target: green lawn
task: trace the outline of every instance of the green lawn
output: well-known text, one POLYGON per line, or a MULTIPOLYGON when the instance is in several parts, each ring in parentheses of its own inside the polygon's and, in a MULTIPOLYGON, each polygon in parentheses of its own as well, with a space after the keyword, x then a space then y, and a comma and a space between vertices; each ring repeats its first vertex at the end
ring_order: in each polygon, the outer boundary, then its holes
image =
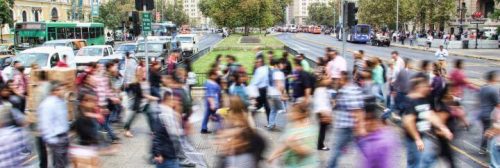
POLYGON ((261 41, 260 43, 256 44, 252 44, 248 43, 244 44, 240 43, 240 39, 242 38, 242 35, 238 34, 233 34, 226 38, 213 48, 218 51, 223 50, 251 50, 259 46, 265 49, 271 49, 273 50, 278 49, 282 49, 284 46, 284 44, 273 36, 255 35, 251 35, 260 37, 261 41))
MULTIPOLYGON (((193 71, 196 73, 207 73, 211 66, 214 62, 217 55, 220 54, 224 56, 229 55, 234 55, 237 59, 238 63, 239 63, 245 67, 246 71, 250 74, 253 70, 254 62, 256 54, 256 52, 255 51, 235 50, 225 50, 223 51, 213 51, 208 54, 201 57, 193 63, 192 68, 193 66, 193 71)), ((280 58, 283 52, 283 50, 273 50, 277 58, 280 58)))

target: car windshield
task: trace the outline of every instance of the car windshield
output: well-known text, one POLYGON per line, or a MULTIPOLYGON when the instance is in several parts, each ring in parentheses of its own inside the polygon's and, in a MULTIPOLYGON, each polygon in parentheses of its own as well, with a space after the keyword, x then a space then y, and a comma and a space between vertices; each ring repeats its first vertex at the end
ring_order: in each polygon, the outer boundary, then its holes
POLYGON ((15 60, 20 62, 24 67, 29 67, 33 64, 37 64, 42 67, 46 66, 48 58, 49 55, 45 53, 22 53, 15 56, 15 60))
POLYGON ((121 45, 116 49, 117 53, 119 51, 125 51, 123 52, 130 51, 134 51, 136 49, 136 45, 121 45))
POLYGON ((177 37, 177 41, 180 41, 182 43, 192 43, 193 39, 192 37, 177 37))
POLYGON ((102 56, 103 54, 103 49, 101 48, 83 48, 79 50, 76 56, 102 56))
MULTIPOLYGON (((161 52, 163 49, 163 43, 149 43, 147 44, 148 52, 161 52)), ((143 43, 144 44, 139 44, 137 47, 137 51, 140 52, 145 52, 145 47, 144 49, 145 44, 143 43)))
POLYGON ((65 46, 66 44, 62 42, 56 42, 58 43, 54 42, 50 42, 52 43, 44 43, 43 46, 65 46))

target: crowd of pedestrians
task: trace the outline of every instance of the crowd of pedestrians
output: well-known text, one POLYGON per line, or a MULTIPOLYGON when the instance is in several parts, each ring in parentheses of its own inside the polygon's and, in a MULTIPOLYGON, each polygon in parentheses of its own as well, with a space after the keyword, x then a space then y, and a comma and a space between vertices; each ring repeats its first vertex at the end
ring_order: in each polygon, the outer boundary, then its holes
POLYGON ((37 74, 38 83, 30 83, 19 62, 15 62, 2 73, 0 89, 0 167, 24 167, 30 165, 30 158, 37 153, 40 167, 69 167, 100 167, 100 155, 116 153, 119 149, 114 145, 123 142, 113 124, 123 122, 123 137, 134 138, 133 128, 137 115, 144 114, 151 134, 149 162, 160 168, 195 167, 196 163, 186 155, 192 151, 189 139, 190 133, 215 134, 215 143, 218 147, 217 167, 242 167, 249 168, 264 167, 265 163, 282 167, 339 167, 339 159, 346 154, 350 144, 354 144, 363 156, 362 166, 379 168, 401 167, 396 154, 406 150, 406 167, 432 167, 439 157, 444 157, 451 167, 455 167, 454 157, 449 144, 454 140, 454 130, 471 127, 462 105, 465 89, 479 93, 480 119, 484 128, 480 153, 489 152, 492 167, 500 165, 500 154, 496 148, 500 131, 499 77, 496 71, 488 72, 485 77, 487 84, 479 88, 471 84, 464 74, 464 61, 456 60, 449 74, 446 70, 447 54, 441 49, 436 62, 425 60, 417 67, 413 67, 411 59, 403 58, 397 51, 391 52, 391 58, 387 63, 376 57, 369 57, 361 50, 354 53, 354 65, 349 67, 345 57, 339 56, 336 50, 327 47, 324 55, 313 65, 303 53, 292 57, 286 52, 278 57, 273 51, 257 52, 254 65, 242 65, 234 55, 219 55, 209 69, 204 84, 203 111, 193 111, 192 86, 196 84, 196 74, 192 73, 189 59, 182 65, 177 63, 178 52, 173 52, 166 66, 152 60, 148 73, 144 60, 137 60, 127 53, 122 66, 119 60, 104 63, 93 63, 76 76, 76 102, 72 119, 66 92, 68 81, 49 80, 45 71, 37 74), (263 136, 262 131, 280 132, 279 144, 271 149, 268 140, 263 136), (200 130, 193 131, 188 120, 193 113, 203 113, 200 130), (34 94, 36 89, 36 98, 28 100, 35 102, 34 119, 27 112, 28 93, 34 94), (258 112, 265 114, 266 131, 256 127, 258 112), (319 152, 330 151, 328 161, 321 166, 319 152), (400 126, 404 134, 401 139, 395 125, 400 126), (33 139, 29 131, 36 132, 33 139))

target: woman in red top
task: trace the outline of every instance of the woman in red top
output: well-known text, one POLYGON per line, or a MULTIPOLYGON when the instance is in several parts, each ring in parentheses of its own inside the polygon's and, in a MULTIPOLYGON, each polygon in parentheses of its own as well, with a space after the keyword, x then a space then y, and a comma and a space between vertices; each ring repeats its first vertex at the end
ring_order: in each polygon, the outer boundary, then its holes
POLYGON ((449 77, 450 83, 450 93, 453 98, 453 102, 451 106, 450 104, 451 115, 462 121, 465 127, 469 128, 470 125, 466 118, 466 116, 465 112, 461 106, 460 103, 463 98, 464 94, 464 88, 467 88, 471 90, 477 91, 479 89, 478 88, 470 83, 465 75, 463 68, 463 60, 459 59, 455 61, 455 69, 451 72, 449 77))
POLYGON ((56 67, 68 67, 70 66, 66 63, 67 61, 67 56, 65 55, 63 55, 63 59, 57 62, 56 67))

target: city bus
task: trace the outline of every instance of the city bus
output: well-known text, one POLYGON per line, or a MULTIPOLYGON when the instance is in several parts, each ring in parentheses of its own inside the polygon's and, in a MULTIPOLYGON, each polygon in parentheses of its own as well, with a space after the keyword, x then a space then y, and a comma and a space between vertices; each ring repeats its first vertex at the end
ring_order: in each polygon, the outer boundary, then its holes
POLYGON ((349 31, 347 31, 347 37, 346 35, 347 40, 345 41, 356 43, 367 43, 370 39, 370 34, 371 26, 366 24, 359 24, 351 27, 349 31))
POLYGON ((65 22, 22 22, 15 24, 14 34, 15 36, 14 41, 14 45, 16 50, 23 50, 41 45, 47 41, 62 39, 83 39, 87 41, 87 44, 99 45, 103 45, 105 42, 104 29, 104 25, 101 23, 87 23, 65 22))
POLYGON ((176 36, 177 34, 177 29, 176 24, 175 24, 171 22, 164 22, 162 23, 152 23, 152 36, 171 36, 172 38, 176 36))

